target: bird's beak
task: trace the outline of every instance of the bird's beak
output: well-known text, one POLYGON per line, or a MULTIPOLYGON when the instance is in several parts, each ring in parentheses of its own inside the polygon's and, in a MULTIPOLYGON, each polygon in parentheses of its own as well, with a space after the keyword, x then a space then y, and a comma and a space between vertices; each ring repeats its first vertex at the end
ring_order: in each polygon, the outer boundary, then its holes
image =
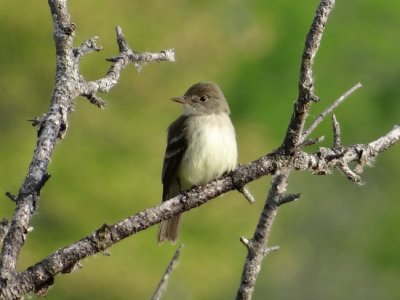
POLYGON ((171 100, 181 104, 186 104, 188 101, 186 97, 182 96, 177 96, 179 97, 175 97, 171 98, 171 100))

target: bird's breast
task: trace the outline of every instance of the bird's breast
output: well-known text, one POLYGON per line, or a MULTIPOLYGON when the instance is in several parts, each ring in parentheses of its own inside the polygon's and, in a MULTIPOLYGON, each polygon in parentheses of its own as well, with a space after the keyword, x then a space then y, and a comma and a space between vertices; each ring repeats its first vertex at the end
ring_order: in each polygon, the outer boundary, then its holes
POLYGON ((222 175, 224 172, 233 170, 237 164, 237 146, 234 128, 227 114, 214 114, 212 115, 204 115, 192 116, 193 119, 188 123, 186 135, 188 139, 188 147, 182 159, 179 169, 179 176, 183 189, 189 188, 193 185, 197 185, 206 183, 222 175))

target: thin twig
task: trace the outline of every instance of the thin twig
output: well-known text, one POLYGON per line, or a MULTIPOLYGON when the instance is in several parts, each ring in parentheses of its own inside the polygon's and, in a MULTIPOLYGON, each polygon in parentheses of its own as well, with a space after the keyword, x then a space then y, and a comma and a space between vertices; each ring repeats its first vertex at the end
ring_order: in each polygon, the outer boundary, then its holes
POLYGON ((313 145, 320 143, 325 140, 325 136, 320 136, 320 137, 313 139, 307 139, 302 142, 299 146, 300 149, 313 145))
POLYGON ((336 148, 340 148, 341 146, 341 137, 340 126, 334 113, 332 117, 333 135, 333 147, 336 148))
POLYGON ((303 141, 307 139, 307 138, 317 127, 326 117, 328 115, 341 104, 353 93, 357 90, 362 87, 362 83, 358 83, 355 85, 347 91, 336 100, 326 109, 317 117, 307 130, 305 130, 302 137, 303 141))
POLYGON ((338 169, 342 171, 345 176, 351 181, 355 183, 362 184, 361 177, 358 175, 353 171, 350 168, 347 164, 339 164, 338 167, 338 169))
POLYGON ((167 268, 164 273, 153 294, 151 298, 151 300, 159 300, 161 297, 163 292, 166 290, 168 283, 169 278, 172 272, 176 267, 179 259, 180 254, 184 246, 184 244, 182 244, 176 251, 168 265, 167 268))
POLYGON ((280 206, 287 203, 298 200, 300 198, 301 194, 300 193, 296 193, 294 194, 290 194, 282 195, 279 200, 278 205, 279 206, 280 206))
POLYGON ((246 198, 246 199, 250 204, 254 204, 255 203, 255 199, 253 195, 251 193, 246 187, 241 187, 243 188, 237 190, 246 198))
POLYGON ((104 49, 102 48, 104 47, 97 45, 96 41, 100 37, 96 36, 95 36, 90 39, 83 42, 80 46, 81 47, 75 48, 74 47, 73 52, 78 62, 79 62, 82 57, 86 54, 94 52, 98 52, 104 49))
POLYGON ((90 81, 86 81, 82 78, 80 78, 80 95, 88 99, 92 103, 101 108, 104 108, 105 102, 95 94, 99 92, 107 93, 118 83, 122 70, 131 63, 141 72, 143 64, 149 62, 159 62, 164 61, 175 62, 175 54, 174 49, 169 49, 154 53, 150 52, 135 52, 129 47, 122 30, 118 25, 116 28, 116 33, 119 52, 118 56, 107 59, 108 61, 112 62, 106 76, 97 80, 90 81))

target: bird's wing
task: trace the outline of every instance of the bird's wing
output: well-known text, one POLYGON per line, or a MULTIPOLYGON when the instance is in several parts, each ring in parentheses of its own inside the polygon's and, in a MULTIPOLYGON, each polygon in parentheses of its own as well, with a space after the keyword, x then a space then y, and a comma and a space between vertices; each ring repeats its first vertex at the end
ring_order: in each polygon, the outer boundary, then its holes
POLYGON ((163 194, 163 202, 174 196, 180 192, 179 183, 179 179, 177 175, 178 170, 183 156, 188 146, 188 142, 186 136, 186 125, 185 125, 187 118, 186 116, 181 116, 176 120, 169 126, 168 131, 167 147, 165 153, 162 172, 163 194))

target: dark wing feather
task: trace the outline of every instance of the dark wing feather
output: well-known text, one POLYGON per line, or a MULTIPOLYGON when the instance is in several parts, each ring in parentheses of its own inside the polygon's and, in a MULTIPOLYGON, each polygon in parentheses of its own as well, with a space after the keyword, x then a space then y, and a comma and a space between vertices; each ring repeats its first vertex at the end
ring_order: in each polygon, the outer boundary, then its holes
POLYGON ((175 186, 179 185, 179 180, 177 174, 182 158, 188 146, 187 144, 186 131, 186 125, 185 125, 187 118, 186 116, 181 116, 170 125, 168 129, 168 133, 167 146, 164 158, 162 173, 163 193, 163 201, 167 200, 175 195, 171 194, 179 192, 175 186))

